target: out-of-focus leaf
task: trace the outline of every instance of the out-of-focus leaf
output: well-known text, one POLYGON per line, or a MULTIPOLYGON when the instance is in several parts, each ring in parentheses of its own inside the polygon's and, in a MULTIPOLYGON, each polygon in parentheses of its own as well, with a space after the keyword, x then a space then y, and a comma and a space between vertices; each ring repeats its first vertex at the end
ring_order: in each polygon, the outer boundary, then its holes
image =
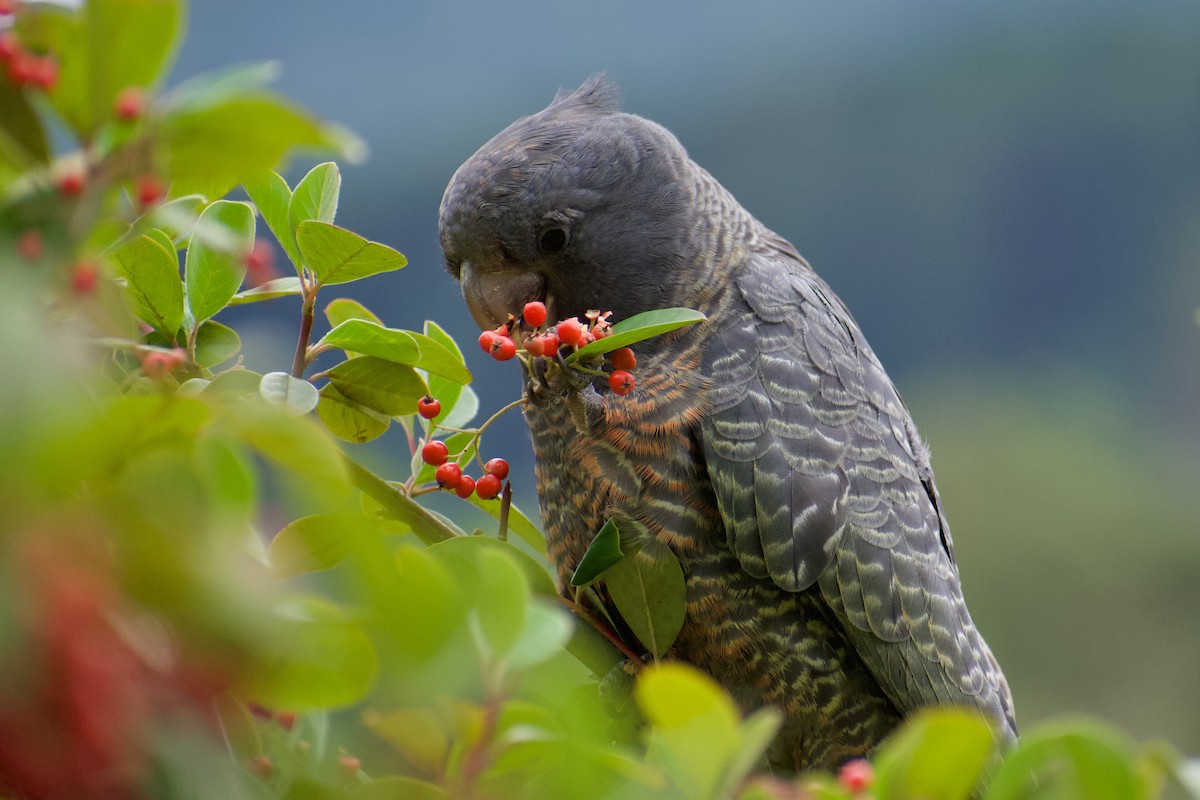
POLYGON ((653 539, 643 546, 639 552, 616 563, 604 573, 603 581, 620 614, 644 647, 656 657, 661 657, 675 640, 684 621, 686 593, 681 565, 669 548, 653 539))
POLYGON ((279 79, 282 74, 281 64, 277 60, 233 65, 197 75, 178 84, 163 94, 160 99, 160 106, 164 112, 171 112, 184 108, 197 109, 207 107, 263 87, 279 79))
MULTIPOLYGON (((430 774, 439 774, 444 767, 451 743, 449 733, 443 725, 441 716, 427 708, 402 708, 388 711, 368 710, 363 713, 363 722, 367 727, 386 741, 407 760, 430 774)), ((397 797, 406 797, 409 795, 393 795, 397 797)))
POLYGON ((415 413, 418 400, 427 393, 426 385, 412 368, 372 356, 344 361, 327 372, 329 379, 341 394, 363 406, 389 416, 395 416, 415 413))
POLYGON ((317 422, 306 416, 298 417, 264 403, 231 403, 220 406, 223 424, 242 441, 255 448, 270 461, 288 473, 304 480, 312 492, 340 496, 348 492, 346 465, 341 450, 317 422))
POLYGON ((570 581, 572 586, 587 586, 599 578, 607 570, 625 558, 626 554, 621 550, 618 526, 615 520, 610 518, 597 533, 581 559, 570 581))
POLYGON ((239 335, 232 329, 220 323, 210 319, 203 322, 198 329, 196 337, 195 360, 200 367, 209 368, 219 365, 236 355, 241 350, 241 341, 239 335))
POLYGON ((355 319, 368 321, 380 326, 384 327, 380 318, 360 303, 348 298, 338 298, 328 303, 324 310, 325 315, 331 326, 335 327, 349 320, 355 319))
POLYGON ((574 626, 571 618, 566 610, 548 601, 533 600, 526 606, 523 628, 505 660, 512 669, 524 669, 546 661, 563 648, 572 635, 574 626))
POLYGON ((1110 727, 1088 720, 1054 722, 1025 733, 1015 749, 1007 753, 988 785, 986 796, 989 800, 1019 800, 1033 796, 1083 798, 1090 800, 1116 800, 1137 797, 1139 781, 1133 767, 1131 746, 1110 727))
POLYGON ((346 229, 322 222, 311 220, 300 223, 296 233, 297 243, 306 265, 316 276, 322 285, 344 283, 376 274, 400 269, 407 264, 406 258, 400 253, 385 245, 369 241, 346 229))
POLYGON ((335 162, 325 162, 312 168, 294 188, 288 207, 288 216, 290 231, 296 231, 301 222, 312 220, 333 224, 337 209, 341 185, 340 172, 335 162))
POLYGON ((591 343, 569 355, 565 360, 569 363, 596 356, 705 320, 705 315, 701 312, 685 308, 668 308, 643 312, 614 324, 610 335, 591 343))
POLYGON ((369 517, 359 514, 320 514, 301 518, 289 524, 277 533, 268 547, 268 557, 273 570, 281 576, 285 577, 332 568, 358 550, 364 542, 383 536, 403 533, 407 527, 393 520, 369 517))
POLYGON ((385 776, 357 787, 350 795, 350 800, 395 800, 400 797, 406 800, 448 800, 444 790, 432 783, 407 776, 385 776))
POLYGON ((236 305, 259 302, 286 296, 300 295, 302 291, 299 278, 295 277, 282 277, 264 283, 260 285, 238 293, 233 296, 228 305, 236 305))
POLYGON ((214 377, 204 389, 205 394, 209 396, 238 397, 246 397, 257 393, 262 377, 259 373, 241 368, 234 368, 225 371, 214 377))
POLYGON ((44 130, 26 95, 9 80, 0 80, 0 163, 4 163, 19 171, 27 170, 49 161, 50 153, 44 130))
POLYGON ((202 436, 197 439, 194 458, 210 499, 215 507, 249 518, 253 516, 255 503, 257 499, 257 483, 254 471, 243 450, 223 436, 202 436))
POLYGON ((416 660, 430 659, 452 637, 466 614, 462 588, 456 582, 453 574, 436 554, 423 548, 401 547, 396 552, 397 580, 395 585, 398 607, 407 610, 402 614, 390 615, 386 620, 398 642, 402 643, 405 654, 416 660))
POLYGON ((169 337, 179 330, 184 314, 184 291, 179 272, 178 258, 175 249, 165 250, 160 240, 154 236, 143 235, 127 243, 113 252, 110 257, 119 274, 124 277, 138 317, 169 337))
POLYGON ((267 402, 285 409, 289 414, 303 415, 317 407, 319 396, 315 387, 308 381, 283 372, 272 372, 264 375, 259 386, 259 393, 267 402))
POLYGON ((888 740, 875 759, 877 794, 882 798, 928 797, 932 800, 958 800, 970 797, 994 748, 993 734, 980 714, 958 709, 936 709, 910 716, 901 729, 888 740))
POLYGON ((184 10, 180 0, 89 0, 75 13, 43 4, 32 4, 20 18, 21 36, 27 46, 37 50, 46 49, 55 54, 60 63, 60 74, 53 92, 49 93, 50 102, 77 134, 84 139, 91 139, 103 123, 113 118, 116 97, 123 88, 153 86, 164 78, 178 45, 184 21, 184 10))
POLYGON ((250 695, 269 707, 303 711, 351 704, 362 699, 374 683, 379 667, 378 658, 370 639, 359 624, 348 621, 343 613, 323 599, 312 597, 292 602, 277 613, 277 628, 270 642, 263 644, 268 657, 251 676, 250 695))
POLYGON ((549 597, 558 596, 553 581, 544 567, 532 558, 510 544, 489 537, 471 536, 458 536, 439 542, 429 547, 429 551, 441 557, 446 556, 462 558, 473 562, 477 555, 485 550, 497 550, 512 560, 524 574, 530 588, 533 592, 549 597))
POLYGON ((766 707, 759 710, 741 723, 739 730, 739 746, 726 767, 718 796, 734 796, 737 789, 745 780, 750 773, 764 764, 764 755, 767 749, 772 743, 782 724, 782 713, 774 707, 766 707))
POLYGON ((266 171, 257 178, 244 182, 243 187, 292 263, 298 271, 301 265, 301 259, 295 240, 295 230, 289 219, 289 209, 292 199, 292 192, 283 178, 275 171, 266 171))
POLYGON ((505 659, 518 639, 525 624, 526 608, 529 601, 529 586, 519 566, 507 552, 491 547, 477 549, 475 556, 476 571, 474 589, 478 601, 472 611, 485 645, 482 655, 493 661, 505 659))
POLYGON ((320 390, 317 408, 317 415, 332 434, 345 441, 359 443, 370 441, 381 435, 389 428, 391 420, 389 416, 365 407, 351 400, 337 390, 331 382, 320 390))
POLYGON ((218 226, 230 235, 231 241, 220 249, 194 233, 186 255, 185 266, 188 305, 197 323, 209 318, 224 308, 237 291, 245 272, 244 256, 251 250, 255 232, 254 213, 248 204, 238 202, 217 201, 206 208, 197 223, 198 228, 205 225, 218 226))

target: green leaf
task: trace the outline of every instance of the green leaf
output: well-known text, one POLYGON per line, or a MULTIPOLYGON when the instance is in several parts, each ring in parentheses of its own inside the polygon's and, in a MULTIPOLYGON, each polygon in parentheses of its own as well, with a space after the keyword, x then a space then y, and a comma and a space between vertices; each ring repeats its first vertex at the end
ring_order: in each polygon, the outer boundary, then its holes
POLYGON ((490 537, 474 536, 459 536, 442 541, 430 546, 428 550, 439 557, 455 557, 469 560, 475 563, 476 555, 485 550, 498 550, 513 561, 523 573, 530 588, 535 593, 552 598, 558 596, 553 580, 547 572, 544 566, 511 544, 490 537))
POLYGON ((323 346, 334 347, 380 358, 398 363, 411 365, 421 353, 411 334, 403 331, 381 327, 371 322, 359 319, 350 319, 334 327, 317 343, 318 347, 323 346))
POLYGON ((563 649, 573 633, 574 626, 568 611, 550 601, 534 599, 528 602, 525 611, 524 624, 506 659, 508 666, 513 669, 525 669, 547 661, 563 649))
POLYGON ((479 548, 475 554, 476 582, 473 587, 479 601, 473 610, 485 646, 482 653, 485 658, 494 661, 505 660, 519 638, 525 625, 526 609, 529 602, 529 586, 519 566, 507 552, 494 548, 479 548))
POLYGON ((260 90, 229 96, 215 103, 199 107, 185 106, 166 115, 161 124, 161 141, 167 176, 174 181, 173 191, 178 194, 194 191, 219 198, 235 185, 256 179, 266 171, 275 168, 290 150, 299 147, 339 151, 344 143, 338 132, 273 93, 260 90))
POLYGON ((395 363, 373 356, 365 356, 343 362, 327 372, 328 378, 341 394, 359 404, 389 416, 396 416, 416 413, 416 404, 427 392, 425 384, 412 367, 395 363))
POLYGON ((44 129, 25 93, 8 80, 0 80, 0 163, 8 164, 17 171, 24 171, 49 162, 50 152, 44 129))
POLYGON ((1132 748, 1124 738, 1107 726, 1088 720, 1068 720, 1050 723, 1025 733, 1015 749, 1006 754, 989 783, 986 797, 990 800, 1019 800, 1033 796, 1083 798, 1090 800, 1121 800, 1138 796, 1139 781, 1133 767, 1132 748))
POLYGON ((667 546, 653 540, 644 545, 639 552, 614 564, 604 573, 604 583, 619 613, 642 644, 654 657, 661 657, 675 640, 685 619, 685 588, 681 564, 667 546))
POLYGON ((566 357, 567 363, 598 356, 629 345, 705 320, 705 315, 699 311, 683 308, 666 308, 641 313, 615 324, 610 335, 585 346, 566 357))
POLYGON ((378 673, 378 658, 370 639, 359 624, 346 621, 342 612, 323 599, 312 597, 291 603, 280 610, 271 641, 263 644, 264 663, 250 673, 251 683, 247 693, 269 707, 300 711, 349 705, 361 700, 369 691, 378 673))
MULTIPOLYGON (((228 403, 220 406, 224 423, 244 442, 257 449, 260 453, 287 473, 305 480, 307 489, 315 495, 344 496, 348 491, 346 465, 341 449, 316 421, 304 416, 291 415, 275 406, 261 403, 228 403)), ((224 375, 214 381, 206 394, 221 382, 224 375)), ((241 384, 245 378, 238 378, 237 383, 241 384)))
POLYGON ((187 302, 197 324, 210 317, 225 307, 238 290, 245 273, 244 255, 251 250, 255 228, 254 215, 250 206, 242 202, 218 201, 205 208, 197 223, 200 234, 194 233, 188 248, 185 263, 187 302), (230 238, 223 246, 217 247, 211 242, 212 234, 204 231, 204 225, 228 233, 230 238))
POLYGON ((407 530, 406 526, 392 520, 368 517, 360 514, 322 514, 301 518, 289 524, 277 533, 268 547, 268 558, 273 571, 284 578, 304 573, 324 570, 332 568, 360 549, 364 542, 384 536, 402 533, 407 530))
POLYGON ((211 380, 204 390, 205 395, 223 398, 245 398, 253 395, 257 395, 262 377, 259 373, 241 368, 231 368, 221 373, 211 380))
POLYGON ((308 381, 283 372, 272 372, 263 375, 259 387, 259 394, 268 402, 284 409, 289 413, 299 416, 307 413, 317 407, 319 398, 317 389, 308 381))
MULTIPOLYGON (((539 529, 515 503, 510 503, 507 522, 508 532, 517 536, 528 544, 539 554, 546 555, 546 543, 544 537, 539 529)), ((489 514, 493 518, 498 520, 501 513, 501 504, 495 500, 483 500, 473 493, 467 500, 473 505, 489 514)))
POLYGON ((219 365, 236 355, 241 350, 241 341, 239 335, 232 329, 213 320, 206 320, 200 326, 197 332, 195 346, 195 361, 200 367, 209 368, 219 365))
POLYGON ((472 377, 464 364, 460 353, 453 352, 433 337, 413 332, 407 332, 419 349, 419 354, 415 361, 411 362, 414 366, 458 384, 470 384, 472 377))
POLYGON ((399 797, 408 800, 448 800, 445 791, 436 785, 416 778, 396 775, 379 778, 359 786, 351 793, 350 800, 394 800, 399 797))
POLYGON ((22 39, 33 49, 48 49, 60 60, 60 75, 54 91, 49 94, 50 102, 81 139, 90 140, 104 123, 113 118, 115 100, 121 89, 131 86, 144 87, 156 85, 165 77, 178 45, 184 24, 184 11, 180 0, 90 0, 75 14, 43 6, 33 6, 21 18, 22 39))
POLYGON ((294 188, 288 207, 288 216, 290 231, 296 231, 301 222, 312 220, 332 224, 337 210, 341 185, 341 175, 335 162, 325 162, 312 168, 294 188))
POLYGON ((900 730, 893 735, 881 749, 874 761, 878 795, 882 798, 926 797, 932 800, 961 800, 970 797, 995 746, 990 728, 979 713, 956 709, 938 709, 918 713, 908 718, 900 730))
POLYGON ((741 724, 738 732, 739 744, 736 752, 725 770, 718 796, 729 797, 736 796, 736 791, 750 773, 764 764, 764 755, 774 740, 782 724, 782 713, 775 707, 766 707, 758 710, 741 724))
POLYGON ((390 425, 390 417, 365 407, 349 399, 331 383, 320 389, 317 415, 329 431, 338 438, 348 442, 361 443, 373 440, 384 433, 390 425))
POLYGON ((621 549, 618 525, 614 519, 610 518, 597 533, 581 559, 570 581, 572 586, 587 586, 599 578, 604 572, 624 559, 626 555, 621 549))
POLYGON ((299 271, 301 259, 295 240, 295 229, 289 218, 289 208, 292 198, 292 193, 284 179, 275 171, 267 171, 257 178, 244 183, 243 187, 295 268, 299 271))
POLYGON ((403 255, 387 246, 367 240, 345 229, 322 222, 312 220, 300 223, 297 231, 297 243, 306 265, 316 276, 321 285, 343 283, 380 273, 396 270, 406 266, 407 260, 403 255))
POLYGON ((324 310, 325 315, 331 326, 335 327, 351 319, 365 320, 384 327, 380 318, 357 301, 347 298, 337 298, 329 303, 324 310))
POLYGON ((184 308, 184 291, 179 272, 178 256, 173 247, 167 250, 158 236, 143 235, 125 244, 113 252, 110 257, 118 272, 126 281, 138 317, 169 337, 174 336, 182 323, 184 308))
MULTIPOLYGON (((363 713, 363 723, 371 730, 387 742, 408 761, 430 774, 440 774, 450 749, 450 736, 440 716, 432 710, 423 708, 401 708, 387 711, 368 710, 363 713)), ((389 796, 393 798, 410 797, 402 793, 389 796)))
POLYGON ((237 293, 227 305, 238 305, 274 299, 286 296, 294 296, 302 294, 302 289, 299 277, 283 277, 266 282, 254 288, 237 293))
POLYGON ((262 88, 280 78, 282 74, 281 64, 277 61, 269 61, 230 65, 192 77, 171 88, 161 96, 159 104, 164 112, 172 112, 182 108, 198 109, 212 106, 231 98, 262 88))
MULTIPOLYGON (((446 425, 450 427, 465 427, 478 411, 478 399, 473 392, 464 400, 464 387, 462 383, 450 380, 439 375, 428 375, 427 379, 431 395, 441 402, 442 408, 438 416, 433 419, 434 423, 446 425), (474 399, 474 409, 469 406, 474 399)), ((432 340, 441 345, 465 370, 465 361, 462 353, 454 339, 433 321, 426 320, 424 324, 424 334, 432 340)))

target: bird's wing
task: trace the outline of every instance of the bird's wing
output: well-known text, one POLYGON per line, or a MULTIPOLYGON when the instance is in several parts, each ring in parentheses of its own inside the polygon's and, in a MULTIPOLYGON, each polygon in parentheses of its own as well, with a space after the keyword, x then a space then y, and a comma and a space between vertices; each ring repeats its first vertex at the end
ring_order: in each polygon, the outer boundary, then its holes
POLYGON ((948 530, 939 508, 926 453, 897 392, 842 303, 808 267, 785 251, 758 254, 736 278, 726 306, 715 322, 702 367, 710 381, 710 408, 701 426, 705 459, 731 548, 745 571, 794 593, 816 587, 842 621, 848 637, 889 698, 903 712, 935 703, 974 704, 1012 727, 1011 700, 1001 672, 966 611, 948 530))

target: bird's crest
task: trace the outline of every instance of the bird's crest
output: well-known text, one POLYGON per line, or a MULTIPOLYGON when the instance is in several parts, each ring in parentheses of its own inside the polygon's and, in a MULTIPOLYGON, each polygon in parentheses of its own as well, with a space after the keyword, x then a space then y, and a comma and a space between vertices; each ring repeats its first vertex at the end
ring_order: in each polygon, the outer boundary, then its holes
POLYGON ((594 73, 581 86, 573 91, 560 88, 551 103, 549 108, 567 107, 590 111, 600 114, 610 114, 619 113, 621 109, 620 94, 616 85, 607 79, 603 73, 594 73))

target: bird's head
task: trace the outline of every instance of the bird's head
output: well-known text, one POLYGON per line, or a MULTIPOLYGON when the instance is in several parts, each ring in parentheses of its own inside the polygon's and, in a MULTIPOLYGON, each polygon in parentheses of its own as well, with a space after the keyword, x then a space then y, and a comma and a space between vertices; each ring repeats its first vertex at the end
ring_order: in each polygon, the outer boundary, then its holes
POLYGON ((571 94, 560 93, 546 109, 515 122, 482 147, 456 171, 445 192, 439 214, 440 239, 449 271, 459 280, 472 316, 481 328, 494 328, 532 299, 545 301, 552 320, 582 315, 589 309, 612 310, 617 320, 642 311, 673 304, 672 286, 689 257, 687 245, 692 209, 691 163, 679 142, 660 125, 620 111, 614 86, 595 76, 571 94))

